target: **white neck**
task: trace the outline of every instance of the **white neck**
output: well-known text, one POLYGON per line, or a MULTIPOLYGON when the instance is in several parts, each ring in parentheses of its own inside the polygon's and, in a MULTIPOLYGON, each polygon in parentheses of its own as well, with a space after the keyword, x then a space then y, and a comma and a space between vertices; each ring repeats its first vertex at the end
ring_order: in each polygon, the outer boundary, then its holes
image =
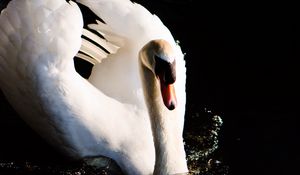
MULTIPOLYGON (((183 173, 188 172, 187 168, 186 159, 182 135, 179 128, 180 124, 176 122, 178 117, 175 113, 177 111, 168 112, 170 111, 162 110, 165 112, 160 113, 155 116, 150 116, 151 118, 152 131, 154 138, 155 150, 156 154, 154 174, 172 174, 183 173)), ((165 108, 163 104, 160 105, 165 108)))
MULTIPOLYGON (((170 111, 165 107, 160 95, 160 91, 158 83, 153 73, 145 66, 143 64, 140 58, 140 70, 146 103, 147 105, 151 123, 152 131, 155 147, 155 154, 156 152, 154 175, 167 174, 187 173, 188 172, 184 147, 182 135, 182 129, 180 121, 179 114, 176 109, 172 111, 170 111)), ((142 53, 140 57, 147 55, 142 53)))

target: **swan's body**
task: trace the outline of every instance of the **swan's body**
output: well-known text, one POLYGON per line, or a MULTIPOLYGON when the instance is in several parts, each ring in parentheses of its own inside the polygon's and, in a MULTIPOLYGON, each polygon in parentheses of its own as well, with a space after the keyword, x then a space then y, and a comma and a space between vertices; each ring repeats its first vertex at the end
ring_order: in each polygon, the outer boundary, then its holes
POLYGON ((86 157, 102 155, 114 159, 127 174, 162 174, 171 174, 187 172, 182 136, 185 107, 185 67, 182 53, 167 29, 156 16, 151 15, 148 11, 138 4, 134 4, 127 0, 84 0, 80 2, 87 6, 105 21, 107 25, 96 25, 92 28, 99 31, 106 36, 108 41, 120 46, 119 50, 102 60, 102 63, 96 64, 88 81, 77 74, 74 68, 73 58, 82 47, 81 36, 83 28, 83 23, 80 10, 75 3, 68 3, 63 0, 13 0, 1 14, 0 19, 0 87, 9 101, 24 120, 38 133, 51 144, 67 155, 77 159, 86 157), (175 110, 168 110, 161 98, 155 75, 151 71, 151 53, 162 57, 167 56, 165 61, 172 62, 176 57, 176 65, 177 77, 174 83, 177 95, 177 106, 175 110), (147 51, 152 47, 154 39, 164 39, 154 43, 158 48, 152 53, 147 51), (166 44, 169 49, 165 50, 160 45, 166 44))

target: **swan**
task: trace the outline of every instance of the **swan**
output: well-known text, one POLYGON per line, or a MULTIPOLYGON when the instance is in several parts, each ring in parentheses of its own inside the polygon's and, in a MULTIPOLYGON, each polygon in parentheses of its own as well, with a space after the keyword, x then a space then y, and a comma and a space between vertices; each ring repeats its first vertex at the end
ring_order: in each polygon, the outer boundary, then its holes
POLYGON ((127 0, 80 0, 76 2, 61 0, 12 0, 1 13, 0 20, 0 86, 7 99, 25 122, 43 138, 65 155, 75 159, 82 159, 88 157, 106 156, 115 160, 125 174, 171 174, 188 173, 184 144, 182 135, 183 131, 186 95, 185 90, 186 71, 184 57, 179 45, 174 41, 173 37, 157 16, 152 14, 142 6, 127 0), (77 56, 94 64, 91 75, 88 79, 83 78, 75 71, 73 58, 77 56), (80 3, 87 7, 104 21, 98 20, 84 29, 83 20, 81 10, 76 3, 80 3), (104 47, 97 47, 94 42, 104 47), (97 32, 103 36, 96 35, 97 32))

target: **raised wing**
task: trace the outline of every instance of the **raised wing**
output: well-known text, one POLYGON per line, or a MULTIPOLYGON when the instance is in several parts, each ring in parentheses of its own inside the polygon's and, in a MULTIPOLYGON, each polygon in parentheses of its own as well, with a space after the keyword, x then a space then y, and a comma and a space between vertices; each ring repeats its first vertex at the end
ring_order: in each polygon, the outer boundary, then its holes
POLYGON ((35 69, 34 66, 40 63, 52 62, 64 66, 64 63, 69 64, 80 48, 81 42, 81 36, 83 24, 80 10, 74 2, 65 3, 67 2, 60 0, 12 0, 5 9, 1 12, 0 21, 0 66, 4 67, 9 66, 6 70, 13 69, 22 70, 26 68, 35 69))

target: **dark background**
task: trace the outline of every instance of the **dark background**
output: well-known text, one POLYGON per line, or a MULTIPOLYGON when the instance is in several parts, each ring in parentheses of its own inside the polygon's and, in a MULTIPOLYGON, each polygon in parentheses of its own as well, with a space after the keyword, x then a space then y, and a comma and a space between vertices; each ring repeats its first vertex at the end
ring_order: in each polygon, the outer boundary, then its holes
POLYGON ((231 174, 295 174, 299 161, 299 128, 297 120, 299 116, 299 87, 298 83, 300 73, 297 59, 299 59, 299 18, 299 14, 292 4, 274 3, 212 3, 185 0, 140 1, 153 12, 159 15, 180 42, 183 50, 186 54, 187 69, 187 86, 188 108, 195 106, 200 109, 206 107, 220 115, 224 121, 221 136, 221 148, 224 154, 225 161, 229 166, 231 174))
MULTIPOLYGON (((238 175, 247 174, 295 174, 299 161, 299 129, 297 119, 299 115, 299 87, 298 83, 300 73, 298 64, 296 61, 299 57, 299 20, 297 10, 293 10, 294 4, 270 3, 266 4, 260 3, 205 3, 194 0, 137 0, 153 13, 157 14, 172 32, 176 40, 180 41, 181 49, 186 53, 187 79, 187 110, 208 108, 221 116, 224 122, 221 132, 220 141, 220 148, 223 154, 224 163, 228 165, 230 174, 238 175)), ((12 161, 15 157, 27 159, 29 155, 34 161, 59 156, 48 150, 53 150, 30 130, 17 116, 1 95, 0 100, 0 134, 1 142, 0 159, 12 161)))

